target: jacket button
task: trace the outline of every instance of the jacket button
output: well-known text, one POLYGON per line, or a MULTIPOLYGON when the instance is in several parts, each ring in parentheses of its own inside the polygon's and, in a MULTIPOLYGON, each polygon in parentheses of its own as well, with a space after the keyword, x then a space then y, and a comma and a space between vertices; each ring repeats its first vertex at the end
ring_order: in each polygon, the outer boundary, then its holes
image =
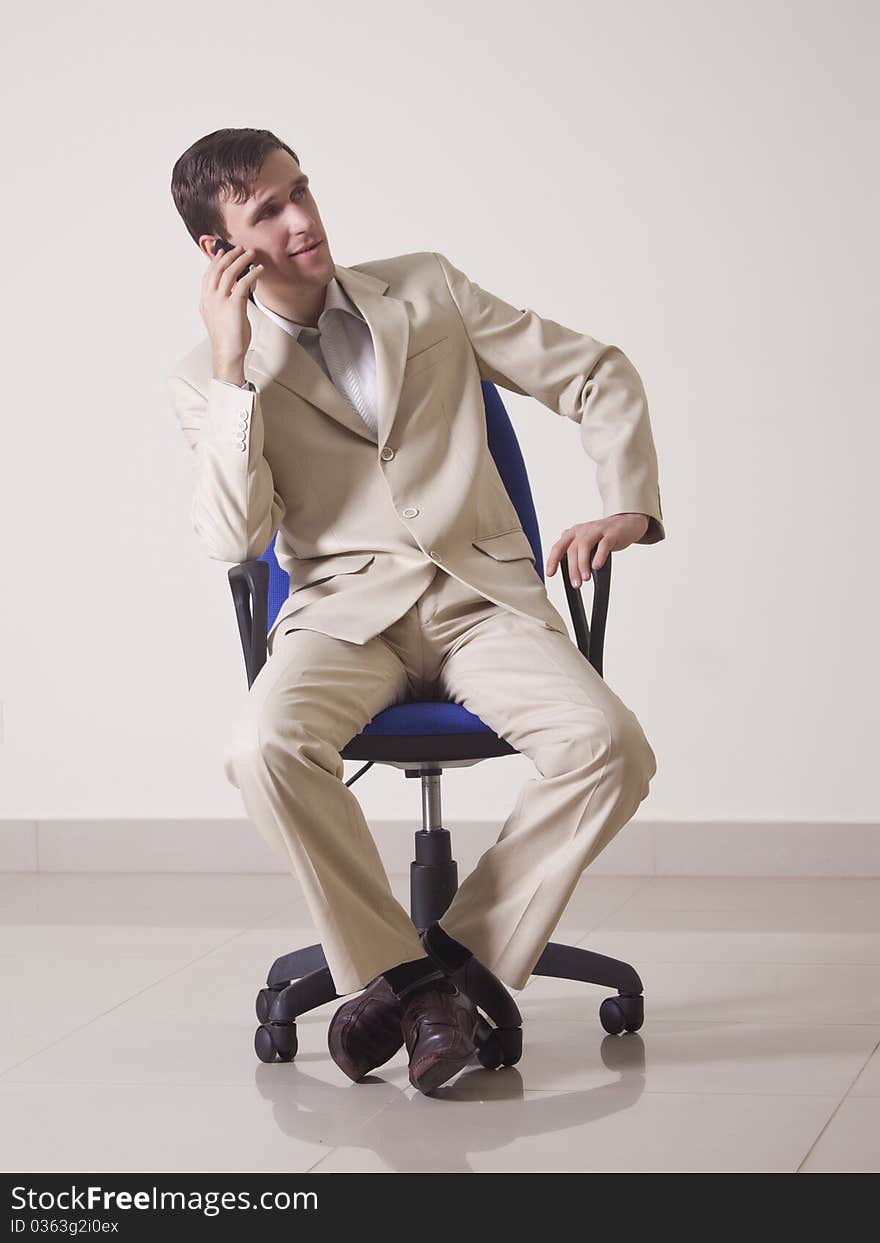
POLYGON ((394 450, 386 445, 381 451, 381 455, 382 460, 388 461, 394 458, 395 454, 394 450))
POLYGON ((419 512, 419 509, 414 507, 409 507, 403 510, 403 516, 410 518, 417 516, 419 512))
POLYGON ((436 551, 432 550, 429 555, 436 562, 441 562, 442 558, 440 554, 436 551))

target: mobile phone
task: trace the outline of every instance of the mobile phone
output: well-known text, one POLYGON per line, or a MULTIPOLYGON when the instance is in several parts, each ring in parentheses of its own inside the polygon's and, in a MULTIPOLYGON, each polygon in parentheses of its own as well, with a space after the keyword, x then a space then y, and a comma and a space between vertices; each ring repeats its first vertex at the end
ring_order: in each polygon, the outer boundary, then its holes
MULTIPOLYGON (((234 249, 233 245, 223 238, 219 238, 215 241, 214 250, 215 256, 221 251, 228 252, 234 249)), ((236 279, 235 284, 244 275, 250 272, 254 264, 249 264, 236 279)), ((253 288, 250 288, 248 295, 250 301, 255 302, 253 292, 253 288)))

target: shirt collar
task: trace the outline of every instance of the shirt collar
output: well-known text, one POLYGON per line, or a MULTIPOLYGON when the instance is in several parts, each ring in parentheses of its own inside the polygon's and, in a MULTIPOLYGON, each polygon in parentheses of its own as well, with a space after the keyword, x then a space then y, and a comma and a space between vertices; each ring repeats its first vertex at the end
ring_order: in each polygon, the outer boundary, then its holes
POLYGON ((363 321, 363 315, 345 291, 335 275, 326 286, 325 303, 316 326, 300 324, 271 310, 261 303, 254 292, 254 302, 264 313, 292 336, 297 339, 304 332, 314 335, 319 332, 325 315, 330 311, 337 310, 346 311, 363 321))

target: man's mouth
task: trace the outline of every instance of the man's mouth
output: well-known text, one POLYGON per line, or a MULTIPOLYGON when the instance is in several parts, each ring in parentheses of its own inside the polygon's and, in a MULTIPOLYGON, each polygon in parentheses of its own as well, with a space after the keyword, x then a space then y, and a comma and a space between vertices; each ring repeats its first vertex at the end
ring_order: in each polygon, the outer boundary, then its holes
POLYGON ((322 240, 312 246, 293 253, 292 257, 296 257, 300 255, 311 253, 319 248, 323 244, 323 240, 322 240))

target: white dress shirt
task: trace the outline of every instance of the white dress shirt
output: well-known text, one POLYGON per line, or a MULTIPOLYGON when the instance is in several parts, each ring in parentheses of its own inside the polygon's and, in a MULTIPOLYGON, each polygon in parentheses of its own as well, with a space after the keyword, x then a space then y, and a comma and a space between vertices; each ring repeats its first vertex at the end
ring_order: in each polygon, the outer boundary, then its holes
MULTIPOLYGON (((376 381, 375 352, 370 329, 361 313, 334 276, 326 286, 325 303, 316 327, 300 324, 279 314, 262 304, 254 293, 254 301, 260 310, 296 339, 311 356, 363 421, 372 438, 378 442, 376 403, 376 381)), ((248 381, 245 387, 255 391, 248 381)))

